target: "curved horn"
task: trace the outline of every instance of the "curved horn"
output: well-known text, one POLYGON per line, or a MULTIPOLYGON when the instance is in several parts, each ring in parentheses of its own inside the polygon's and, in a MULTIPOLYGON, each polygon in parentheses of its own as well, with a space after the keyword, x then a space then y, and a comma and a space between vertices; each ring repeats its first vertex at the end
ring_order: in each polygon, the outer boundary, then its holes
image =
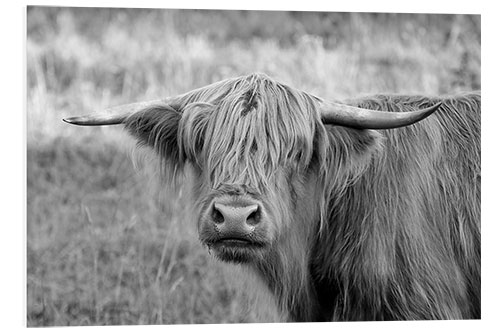
POLYGON ((128 104, 114 107, 107 109, 101 114, 89 115, 72 117, 63 119, 64 122, 76 125, 85 126, 117 125, 122 123, 131 115, 137 112, 145 109, 149 107, 157 104, 166 102, 166 99, 157 100, 128 104))
POLYGON ((407 126, 415 123, 427 117, 437 110, 440 106, 441 102, 427 108, 408 112, 397 112, 379 111, 355 107, 327 101, 322 101, 320 109, 322 119, 325 124, 334 124, 353 128, 364 129, 389 129, 407 126))

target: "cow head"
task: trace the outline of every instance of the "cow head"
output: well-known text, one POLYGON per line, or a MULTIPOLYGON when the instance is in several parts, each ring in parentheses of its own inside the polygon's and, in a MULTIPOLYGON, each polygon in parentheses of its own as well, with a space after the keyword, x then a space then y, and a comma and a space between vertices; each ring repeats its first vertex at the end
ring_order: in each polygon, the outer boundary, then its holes
POLYGON ((404 114, 367 110, 326 101, 279 83, 260 73, 244 77, 222 81, 177 97, 119 107, 104 115, 68 118, 67 122, 79 125, 100 125, 121 124, 143 144, 152 147, 160 156, 165 166, 172 169, 180 169, 188 163, 197 175, 193 192, 196 199, 197 223, 200 240, 221 260, 240 263, 265 261, 275 244, 291 237, 307 237, 310 224, 314 221, 322 221, 332 188, 352 177, 362 165, 362 160, 377 143, 377 132, 366 130, 405 126, 425 118, 439 106, 404 114))

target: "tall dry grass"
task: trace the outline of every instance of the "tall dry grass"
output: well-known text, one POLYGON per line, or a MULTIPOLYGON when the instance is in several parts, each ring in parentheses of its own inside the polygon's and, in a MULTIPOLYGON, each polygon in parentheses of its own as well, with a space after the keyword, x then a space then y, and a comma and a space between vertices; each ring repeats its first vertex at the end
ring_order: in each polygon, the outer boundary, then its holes
POLYGON ((140 168, 133 168, 130 153, 135 144, 119 127, 79 128, 62 123, 61 118, 96 111, 108 106, 177 94, 226 78, 254 72, 263 72, 291 85, 324 97, 339 99, 380 92, 442 94, 465 90, 480 89, 480 18, 476 16, 436 15, 204 11, 106 9, 30 7, 28 11, 27 62, 27 144, 28 189, 27 196, 27 254, 28 326, 251 322, 272 320, 253 311, 247 306, 249 293, 224 272, 228 267, 213 260, 197 241, 196 227, 189 213, 189 192, 175 193, 154 181, 154 163, 149 158, 143 161, 140 168))

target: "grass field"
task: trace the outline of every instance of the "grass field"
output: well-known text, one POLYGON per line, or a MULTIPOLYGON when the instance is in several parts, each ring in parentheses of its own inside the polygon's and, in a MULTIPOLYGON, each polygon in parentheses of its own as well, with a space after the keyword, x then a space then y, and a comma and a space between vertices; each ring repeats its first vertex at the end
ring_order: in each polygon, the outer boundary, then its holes
POLYGON ((31 7, 27 16, 27 225, 27 326, 205 323, 253 322, 274 320, 250 310, 248 290, 239 286, 234 274, 226 274, 232 268, 213 260, 198 242, 195 224, 189 215, 189 191, 175 192, 155 182, 153 160, 145 159, 133 165, 134 142, 119 127, 86 128, 70 126, 60 120, 64 117, 94 112, 109 106, 178 94, 226 78, 261 71, 281 81, 323 97, 341 99, 382 92, 444 94, 481 88, 480 57, 480 16, 442 15, 257 12, 101 9, 31 7))

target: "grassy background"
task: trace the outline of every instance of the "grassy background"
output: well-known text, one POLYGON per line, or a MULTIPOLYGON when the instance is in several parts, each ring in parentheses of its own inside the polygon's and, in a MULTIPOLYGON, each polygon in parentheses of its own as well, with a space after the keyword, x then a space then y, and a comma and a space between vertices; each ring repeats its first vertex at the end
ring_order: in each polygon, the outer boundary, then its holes
POLYGON ((27 17, 27 224, 27 326, 254 322, 272 320, 250 310, 247 297, 232 274, 224 274, 228 267, 213 260, 198 243, 195 225, 186 206, 190 195, 186 191, 174 192, 154 182, 154 163, 147 158, 134 168, 130 154, 135 143, 117 127, 84 128, 65 125, 60 118, 96 111, 108 106, 177 94, 226 78, 258 71, 319 96, 340 99, 381 92, 444 94, 480 88, 480 17, 459 15, 376 14, 113 9, 29 7, 27 17))

